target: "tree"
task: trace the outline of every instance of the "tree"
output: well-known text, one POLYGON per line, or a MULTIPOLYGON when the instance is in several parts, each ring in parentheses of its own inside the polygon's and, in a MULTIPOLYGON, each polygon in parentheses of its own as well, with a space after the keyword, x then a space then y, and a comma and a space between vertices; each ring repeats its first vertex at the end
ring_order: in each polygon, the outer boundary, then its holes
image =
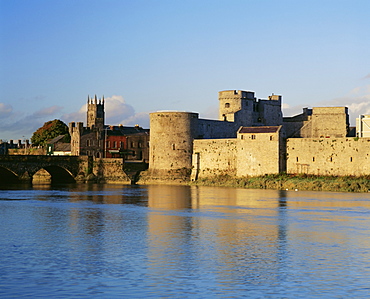
POLYGON ((45 146, 49 140, 61 135, 64 135, 63 142, 70 142, 70 136, 68 128, 68 126, 63 122, 60 120, 57 119, 47 122, 41 127, 36 131, 34 132, 32 138, 31 136, 31 141, 33 145, 38 146, 45 146))

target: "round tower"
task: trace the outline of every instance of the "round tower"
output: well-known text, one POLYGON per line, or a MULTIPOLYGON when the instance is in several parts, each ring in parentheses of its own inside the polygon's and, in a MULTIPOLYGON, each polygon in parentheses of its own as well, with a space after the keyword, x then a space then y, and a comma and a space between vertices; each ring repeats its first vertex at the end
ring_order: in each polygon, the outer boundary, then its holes
POLYGON ((150 144, 149 169, 154 176, 182 176, 186 174, 190 175, 192 164, 193 140, 198 134, 198 113, 184 112, 155 112, 150 114, 150 144))

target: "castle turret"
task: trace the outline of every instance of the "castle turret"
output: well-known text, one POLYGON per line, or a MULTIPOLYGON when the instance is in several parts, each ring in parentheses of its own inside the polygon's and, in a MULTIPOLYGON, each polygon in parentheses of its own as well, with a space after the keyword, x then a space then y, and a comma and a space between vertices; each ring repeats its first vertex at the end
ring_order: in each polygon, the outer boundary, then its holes
POLYGON ((249 91, 235 90, 228 90, 224 91, 219 91, 219 120, 226 121, 235 122, 235 114, 240 111, 242 111, 243 116, 238 118, 244 122, 239 125, 247 126, 252 125, 253 121, 253 117, 252 116, 254 107, 253 106, 255 99, 254 92, 249 91))
POLYGON ((153 176, 167 176, 175 178, 178 177, 183 177, 190 174, 192 163, 193 140, 198 134, 198 113, 182 112, 156 112, 150 114, 150 155, 149 168, 153 176))
POLYGON ((237 126, 261 126, 265 125, 274 126, 282 124, 282 115, 281 108, 282 96, 273 94, 267 98, 269 100, 256 99, 254 93, 250 91, 234 90, 219 91, 219 120, 231 122, 235 122, 237 126))
POLYGON ((104 126, 105 119, 104 104, 104 96, 103 99, 98 99, 96 95, 94 99, 90 99, 88 95, 87 108, 87 127, 90 128, 96 128, 102 130, 103 130, 104 126))

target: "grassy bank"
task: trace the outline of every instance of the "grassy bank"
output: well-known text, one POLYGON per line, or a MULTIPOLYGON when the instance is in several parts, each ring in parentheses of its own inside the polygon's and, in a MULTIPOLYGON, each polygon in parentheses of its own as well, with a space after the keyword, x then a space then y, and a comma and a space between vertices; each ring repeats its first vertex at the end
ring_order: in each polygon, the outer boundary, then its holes
POLYGON ((279 174, 275 175, 268 175, 256 177, 251 177, 237 178, 226 175, 212 177, 201 179, 191 183, 193 185, 216 186, 232 187, 258 189, 296 190, 325 191, 350 192, 370 192, 370 176, 357 177, 347 176, 319 176, 300 174, 301 175, 279 174))

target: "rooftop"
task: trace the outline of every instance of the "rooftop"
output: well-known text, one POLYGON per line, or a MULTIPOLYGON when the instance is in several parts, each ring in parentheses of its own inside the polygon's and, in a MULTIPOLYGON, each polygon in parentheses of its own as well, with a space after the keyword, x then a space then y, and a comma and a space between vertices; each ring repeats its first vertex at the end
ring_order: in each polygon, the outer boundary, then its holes
POLYGON ((259 126, 255 127, 241 127, 239 131, 239 133, 275 133, 278 131, 279 127, 280 126, 259 126))

